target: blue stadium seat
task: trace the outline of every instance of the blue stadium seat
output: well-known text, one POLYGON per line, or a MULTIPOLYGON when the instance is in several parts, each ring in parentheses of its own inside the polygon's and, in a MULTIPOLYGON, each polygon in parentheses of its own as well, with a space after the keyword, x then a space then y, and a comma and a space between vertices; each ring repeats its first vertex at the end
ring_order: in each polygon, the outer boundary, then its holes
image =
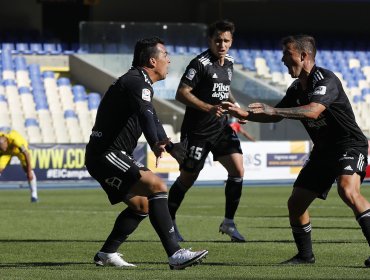
POLYGON ((353 97, 353 102, 356 103, 360 103, 365 101, 366 100, 362 97, 364 96, 356 95, 353 97))
POLYGON ((25 57, 21 56, 15 56, 14 61, 15 65, 15 69, 18 70, 27 70, 27 63, 25 57))
POLYGON ((2 132, 9 133, 11 130, 11 128, 6 126, 2 126, 1 128, 0 126, 0 131, 2 132))
POLYGON ((84 86, 80 85, 74 85, 72 88, 73 98, 74 96, 74 102, 80 101, 84 101, 88 98, 87 97, 86 91, 84 86))
POLYGON ((231 55, 234 59, 234 63, 238 64, 242 64, 242 60, 239 54, 238 50, 234 49, 229 49, 229 53, 228 51, 229 55, 231 55))
POLYGON ((52 71, 44 71, 42 74, 43 78, 53 78, 55 77, 55 73, 52 71))
POLYGON ((70 118, 77 118, 77 115, 74 110, 65 110, 64 113, 64 117, 65 119, 70 118))
POLYGON ((37 102, 37 98, 35 101, 36 101, 35 103, 36 107, 36 111, 43 110, 48 110, 49 108, 48 103, 46 102, 37 102))
POLYGON ((38 127, 39 125, 36 119, 32 118, 27 118, 25 121, 25 127, 36 126, 38 127))
POLYGON ((11 52, 8 48, 7 50, 3 50, 1 53, 1 57, 2 67, 3 70, 14 70, 14 65, 11 52))
POLYGON ((30 43, 30 45, 29 45, 31 53, 36 54, 42 55, 46 54, 46 53, 43 49, 42 43, 32 42, 34 43, 30 43))
POLYGON ((11 79, 6 79, 3 81, 3 85, 6 86, 16 86, 17 84, 15 80, 11 79))
POLYGON ((44 94, 34 94, 34 100, 37 112, 39 110, 45 110, 49 109, 49 107, 46 95, 44 94))
POLYGON ((175 53, 175 49, 173 45, 166 45, 166 49, 169 55, 174 55, 175 53))
POLYGON ((32 53, 32 52, 29 48, 29 47, 28 43, 23 42, 19 42, 15 44, 15 47, 18 52, 18 53, 22 54, 26 54, 27 55, 32 53))
POLYGON ((194 46, 189 46, 188 49, 188 53, 192 55, 196 55, 200 53, 201 51, 202 50, 198 47, 194 46))
POLYGON ((25 87, 19 87, 18 92, 19 90, 19 94, 30 93, 31 93, 31 89, 29 87, 23 86, 25 87))
POLYGON ((60 86, 70 86, 71 84, 70 79, 65 77, 62 77, 57 80, 57 85, 60 86))
POLYGON ((364 88, 361 90, 361 94, 364 99, 366 95, 370 95, 370 88, 364 88))
POLYGON ((187 47, 183 45, 176 45, 175 48, 175 53, 179 55, 184 55, 188 53, 187 47))
POLYGON ((41 77, 40 66, 39 64, 31 63, 33 64, 29 64, 28 68, 30 76, 41 77))
POLYGON ((14 43, 8 42, 4 42, 6 43, 2 43, 1 49, 3 50, 1 51, 10 51, 10 53, 15 54, 19 53, 18 52, 15 47, 14 43))
POLYGON ((46 54, 57 55, 62 53, 61 45, 57 43, 51 43, 47 42, 49 43, 43 43, 43 50, 45 53, 46 54))
POLYGON ((101 95, 98 93, 92 93, 94 92, 87 94, 88 100, 88 109, 90 110, 97 109, 100 103, 101 99, 101 95))

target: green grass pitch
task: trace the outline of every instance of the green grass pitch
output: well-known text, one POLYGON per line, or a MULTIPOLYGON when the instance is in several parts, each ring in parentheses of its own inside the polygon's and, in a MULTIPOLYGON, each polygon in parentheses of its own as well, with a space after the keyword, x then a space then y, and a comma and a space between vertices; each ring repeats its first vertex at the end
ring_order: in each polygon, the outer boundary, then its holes
MULTIPOLYGON (((279 265, 280 262, 293 256, 296 252, 289 225, 286 203, 292 187, 245 187, 235 221, 240 232, 246 236, 248 243, 231 243, 228 237, 217 232, 224 213, 224 188, 195 186, 188 193, 183 204, 178 213, 177 222, 180 230, 187 242, 183 242, 181 246, 210 250, 207 259, 200 265, 180 271, 171 271, 168 266, 166 256, 157 236, 148 219, 144 220, 137 230, 120 249, 126 260, 136 264, 136 268, 124 269, 109 267, 96 267, 92 262, 92 258, 110 232, 116 216, 123 209, 123 205, 110 206, 102 189, 43 189, 39 190, 40 202, 36 204, 30 204, 28 190, 0 190, 0 279, 74 279, 147 279, 304 279, 370 279, 370 270, 364 267, 363 262, 370 254, 369 248, 351 211, 339 198, 334 186, 326 201, 316 200, 310 208, 313 230, 312 235, 317 263, 313 265, 287 266, 279 265)), ((362 187, 362 193, 370 200, 370 186, 362 187)))

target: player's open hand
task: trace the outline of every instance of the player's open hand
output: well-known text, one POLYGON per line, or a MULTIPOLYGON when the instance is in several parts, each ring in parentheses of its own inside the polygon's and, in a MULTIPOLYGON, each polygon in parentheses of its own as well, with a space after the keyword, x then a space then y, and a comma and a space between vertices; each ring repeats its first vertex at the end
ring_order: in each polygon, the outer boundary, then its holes
POLYGON ((248 107, 254 114, 259 114, 274 115, 275 111, 275 108, 263 103, 251 103, 253 104, 249 104, 248 107))
POLYGON ((246 119, 246 118, 249 114, 248 112, 235 105, 236 104, 226 101, 225 101, 221 103, 222 108, 229 114, 239 119, 240 120, 246 119))

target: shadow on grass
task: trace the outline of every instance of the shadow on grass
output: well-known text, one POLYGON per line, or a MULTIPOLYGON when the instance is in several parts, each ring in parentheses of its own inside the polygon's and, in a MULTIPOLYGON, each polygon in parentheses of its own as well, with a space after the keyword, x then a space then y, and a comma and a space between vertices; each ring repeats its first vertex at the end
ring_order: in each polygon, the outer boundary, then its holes
MULTIPOLYGON (((314 229, 325 229, 332 230, 330 229, 349 230, 360 230, 360 227, 352 226, 354 227, 339 227, 321 226, 313 226, 314 229)), ((247 227, 250 228, 258 228, 275 229, 290 229, 289 227, 279 226, 267 226, 269 227, 263 226, 254 226, 252 227, 247 227)))
MULTIPOLYGON (((241 263, 233 262, 229 263, 225 262, 209 262, 205 261, 200 264, 200 266, 217 267, 278 267, 282 268, 291 267, 310 267, 335 268, 369 269, 363 266, 362 266, 330 265, 325 264, 321 265, 317 263, 317 264, 288 265, 279 263, 261 264, 263 263, 241 263)), ((93 263, 89 262, 21 262, 19 263, 12 263, 0 264, 0 268, 27 268, 50 267, 63 267, 81 265, 85 265, 93 267, 96 267, 93 263)), ((157 267, 144 267, 147 266, 159 265, 168 266, 168 263, 164 262, 148 262, 132 261, 138 266, 129 268, 125 267, 124 269, 137 270, 168 270, 167 268, 157 267)), ((97 267, 99 269, 121 269, 123 268, 109 267, 97 267)))
MULTIPOLYGON (((16 240, 8 239, 0 239, 0 243, 102 243, 106 240, 75 240, 53 239, 49 240, 37 239, 14 239, 16 240)), ((249 240, 245 242, 233 242, 229 240, 211 240, 209 239, 205 240, 187 240, 179 243, 207 243, 230 244, 238 244, 259 243, 294 243, 294 240, 249 240)), ((319 243, 326 244, 324 243, 333 244, 354 243, 358 244, 362 243, 366 243, 365 240, 314 240, 313 243, 319 243)), ((160 240, 126 240, 125 243, 160 243, 160 240)))

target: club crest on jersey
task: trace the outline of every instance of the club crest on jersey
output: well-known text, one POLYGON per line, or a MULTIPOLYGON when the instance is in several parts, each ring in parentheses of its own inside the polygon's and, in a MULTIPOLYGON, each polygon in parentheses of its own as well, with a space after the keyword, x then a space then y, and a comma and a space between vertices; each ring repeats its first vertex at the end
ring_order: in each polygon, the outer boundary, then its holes
POLYGON ((142 90, 142 99, 149 102, 151 101, 151 93, 149 89, 145 88, 142 90))
POLYGON ((319 86, 315 88, 313 94, 314 95, 325 95, 326 93, 326 86, 319 86))
POLYGON ((187 73, 186 76, 187 79, 192 80, 194 77, 196 73, 196 70, 192 68, 190 68, 187 73))
POLYGON ((228 76, 228 78, 231 82, 232 76, 232 71, 229 67, 227 70, 228 76))

